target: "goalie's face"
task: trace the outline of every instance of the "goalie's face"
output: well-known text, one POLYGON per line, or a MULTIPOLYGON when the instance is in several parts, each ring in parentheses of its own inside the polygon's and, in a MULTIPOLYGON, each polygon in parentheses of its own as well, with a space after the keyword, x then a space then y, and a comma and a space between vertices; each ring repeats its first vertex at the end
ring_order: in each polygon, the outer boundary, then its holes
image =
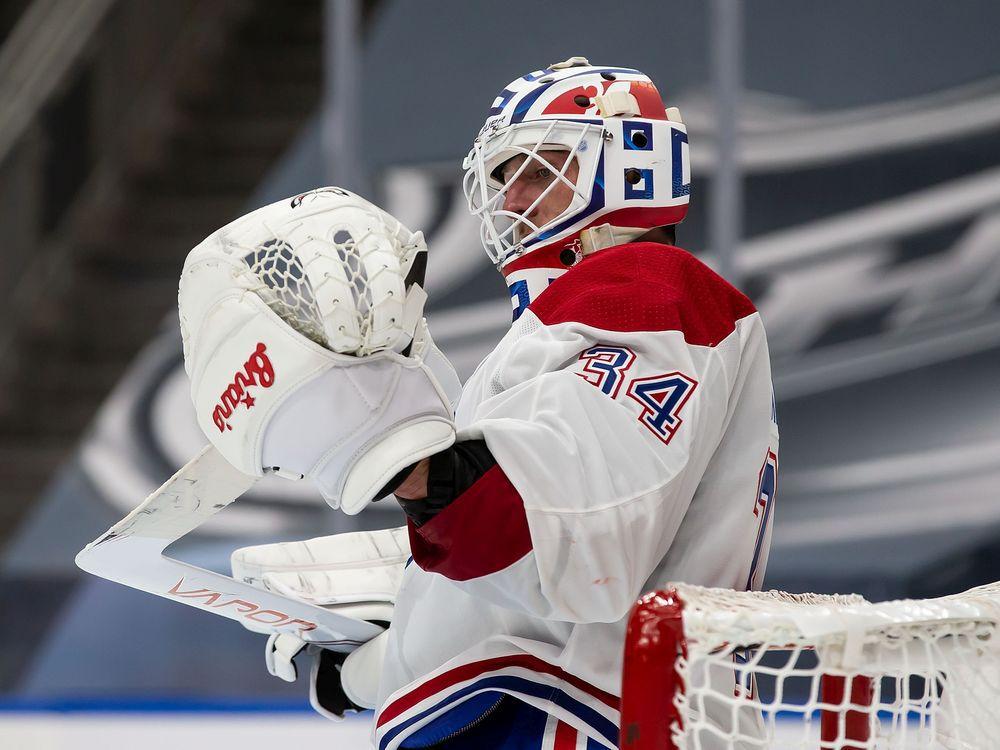
POLYGON ((485 129, 476 140, 464 163, 466 172, 463 186, 471 213, 481 219, 481 237, 488 254, 498 267, 552 239, 555 235, 572 231, 572 218, 580 215, 590 204, 603 142, 603 128, 595 124, 549 119, 502 127, 494 131, 485 129))
POLYGON ((497 180, 505 185, 503 210, 521 217, 526 222, 517 222, 514 228, 515 240, 520 241, 535 227, 544 227, 563 213, 569 206, 574 196, 579 167, 576 158, 570 158, 570 151, 556 150, 543 150, 533 155, 519 155, 505 162, 497 171, 497 180))

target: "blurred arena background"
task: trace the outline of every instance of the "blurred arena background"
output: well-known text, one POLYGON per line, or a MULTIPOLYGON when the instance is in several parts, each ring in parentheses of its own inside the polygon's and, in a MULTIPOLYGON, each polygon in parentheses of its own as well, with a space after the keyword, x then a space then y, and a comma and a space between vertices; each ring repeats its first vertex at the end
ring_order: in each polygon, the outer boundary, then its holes
MULTIPOLYGON (((374 199, 430 240, 430 323, 461 375, 468 375, 508 326, 510 306, 500 277, 488 263, 460 191, 460 163, 496 92, 516 76, 576 54, 648 72, 688 122, 695 179, 690 217, 679 229, 679 244, 710 261, 755 300, 769 330, 782 439, 778 510, 766 586, 794 591, 858 592, 872 599, 937 596, 1000 578, 1000 53, 1000 5, 988 0, 841 0, 658 0, 617 5, 589 0, 479 2, 380 0, 10 0, 0 3, 0 710, 1 748, 231 746, 240 741, 322 741, 330 747, 365 747, 364 720, 333 726, 309 713, 303 683, 288 685, 265 674, 262 639, 222 619, 83 575, 73 566, 74 553, 140 502, 203 444, 189 406, 175 313, 177 279, 186 252, 209 232, 254 207, 323 184, 343 184, 374 199)), ((222 570, 235 546, 400 523, 398 511, 383 502, 354 520, 329 510, 317 495, 277 480, 260 486, 177 551, 182 558, 222 570)))

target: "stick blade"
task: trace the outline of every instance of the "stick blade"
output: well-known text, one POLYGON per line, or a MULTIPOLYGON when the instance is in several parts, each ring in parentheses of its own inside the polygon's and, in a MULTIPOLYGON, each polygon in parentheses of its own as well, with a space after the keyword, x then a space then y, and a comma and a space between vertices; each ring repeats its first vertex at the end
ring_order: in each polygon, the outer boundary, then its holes
POLYGON ((343 616, 317 606, 270 591, 259 589, 246 582, 163 555, 164 549, 229 505, 253 486, 257 479, 235 469, 212 447, 208 445, 133 511, 78 553, 75 560, 78 567, 96 576, 232 619, 257 632, 289 632, 307 641, 336 650, 350 650, 379 634, 383 629, 371 623, 343 616))

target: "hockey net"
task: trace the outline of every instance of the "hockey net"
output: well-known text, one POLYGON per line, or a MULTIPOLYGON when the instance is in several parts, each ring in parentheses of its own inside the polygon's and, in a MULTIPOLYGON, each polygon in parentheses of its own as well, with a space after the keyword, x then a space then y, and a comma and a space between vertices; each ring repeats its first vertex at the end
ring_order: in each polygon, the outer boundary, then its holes
POLYGON ((861 597, 769 592, 738 592, 677 584, 643 597, 632 611, 626 640, 621 713, 621 748, 631 750, 872 750, 940 748, 947 750, 984 750, 1000 746, 1000 583, 941 598, 871 603, 861 597))

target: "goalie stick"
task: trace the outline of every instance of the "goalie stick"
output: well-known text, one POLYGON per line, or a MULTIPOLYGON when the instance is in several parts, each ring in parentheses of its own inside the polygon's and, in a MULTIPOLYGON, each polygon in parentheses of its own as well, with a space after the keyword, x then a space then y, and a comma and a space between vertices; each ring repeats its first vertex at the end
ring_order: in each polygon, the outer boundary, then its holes
POLYGON ((94 575, 234 620, 257 632, 290 633, 306 641, 335 651, 348 652, 382 632, 382 628, 371 623, 343 616, 314 605, 261 589, 228 576, 195 566, 165 555, 165 548, 200 526, 251 488, 256 479, 237 470, 211 446, 206 447, 124 518, 78 553, 75 560, 78 567, 94 575))

